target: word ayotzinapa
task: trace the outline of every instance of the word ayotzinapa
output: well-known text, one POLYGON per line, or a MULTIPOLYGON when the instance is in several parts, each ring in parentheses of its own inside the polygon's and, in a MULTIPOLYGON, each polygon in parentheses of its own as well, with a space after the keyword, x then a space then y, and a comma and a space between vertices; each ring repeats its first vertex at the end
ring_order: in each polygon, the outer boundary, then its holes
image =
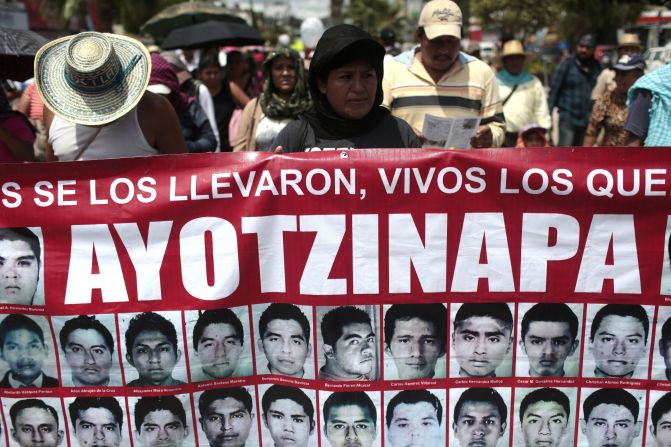
POLYGON ((489 292, 546 292, 549 263, 568 260, 578 265, 574 292, 601 293, 606 281, 611 281, 614 293, 641 294, 641 286, 633 214, 594 214, 586 227, 571 215, 554 213, 525 213, 521 215, 521 235, 511 238, 502 212, 453 214, 442 213, 421 214, 281 215, 242 217, 236 225, 220 217, 202 217, 191 220, 176 229, 173 221, 150 222, 143 233, 137 223, 77 225, 71 227, 71 248, 64 304, 91 304, 94 290, 99 290, 104 302, 130 302, 126 281, 135 281, 138 301, 162 300, 162 270, 165 263, 178 262, 183 286, 187 293, 200 300, 221 300, 233 294, 240 286, 241 266, 259 262, 257 281, 260 293, 281 293, 287 291, 287 268, 301 269, 299 288, 302 295, 343 295, 347 294, 477 292, 480 279, 486 280, 489 292), (284 239, 289 235, 300 238, 310 250, 307 258, 294 256, 285 247, 284 239), (448 239, 448 219, 461 227, 457 238, 448 239), (337 270, 350 272, 344 276, 332 273, 334 266, 343 262, 351 264, 337 270), (514 280, 512 258, 519 260, 519 283, 514 280), (123 267, 121 260, 121 249, 134 268, 123 267), (520 241, 511 247, 509 239, 520 241), (175 246, 166 258, 171 244, 175 246))

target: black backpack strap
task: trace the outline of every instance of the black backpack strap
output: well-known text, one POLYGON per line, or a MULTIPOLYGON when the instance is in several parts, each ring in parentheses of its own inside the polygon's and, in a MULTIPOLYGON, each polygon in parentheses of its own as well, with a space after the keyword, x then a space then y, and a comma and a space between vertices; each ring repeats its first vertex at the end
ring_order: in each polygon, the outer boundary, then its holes
POLYGON ((514 93, 518 87, 519 85, 520 84, 515 84, 512 89, 510 93, 508 95, 502 102, 502 106, 506 106, 505 105, 514 93))

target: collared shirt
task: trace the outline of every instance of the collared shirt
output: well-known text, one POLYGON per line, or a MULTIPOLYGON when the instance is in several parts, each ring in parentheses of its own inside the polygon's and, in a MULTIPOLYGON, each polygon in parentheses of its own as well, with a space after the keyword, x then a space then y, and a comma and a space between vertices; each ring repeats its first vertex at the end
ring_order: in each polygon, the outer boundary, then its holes
MULTIPOLYGON (((545 377, 564 377, 565 375, 565 373, 563 369, 560 375, 546 376, 545 377)), ((531 374, 531 370, 529 370, 528 373, 528 377, 543 377, 545 376, 534 376, 531 374)))
POLYGON ((583 127, 588 126, 592 105, 591 94, 597 78, 601 70, 598 61, 591 59, 586 64, 588 71, 583 71, 578 67, 575 56, 571 56, 560 64, 554 74, 548 99, 548 108, 551 112, 554 107, 558 107, 560 114, 566 114, 569 118, 571 125, 583 127))
POLYGON ((145 379, 140 378, 133 380, 126 385, 128 386, 144 387, 155 386, 173 386, 182 385, 186 383, 175 379, 171 377, 168 382, 160 385, 157 385, 145 379))
POLYGON ((436 82, 429 74, 421 61, 421 52, 412 51, 403 53, 386 65, 383 82, 384 99, 382 105, 390 109, 391 114, 406 121, 418 132, 422 131, 426 114, 442 117, 460 118, 480 116, 482 125, 488 124, 492 132, 494 147, 499 147, 503 144, 505 133, 505 125, 499 93, 494 71, 485 62, 461 52, 451 68, 436 82))
POLYGON ((368 381, 372 379, 365 375, 361 375, 355 378, 349 378, 343 377, 327 371, 326 366, 322 366, 319 371, 319 379, 325 381, 368 381))
POLYGON ((474 376, 469 374, 462 368, 460 368, 459 373, 459 377, 478 378, 494 378, 498 376, 496 376, 496 372, 495 370, 490 373, 490 374, 482 376, 474 376))
POLYGON ((41 388, 45 385, 43 383, 44 375, 42 372, 35 380, 33 380, 30 384, 26 384, 22 382, 15 379, 11 372, 8 377, 9 378, 9 382, 12 388, 41 388))
POLYGON ((633 378, 634 376, 634 370, 630 373, 621 376, 617 375, 609 375, 605 373, 598 368, 594 368, 594 377, 601 378, 614 378, 620 379, 633 378))
POLYGON ((538 78, 534 77, 530 80, 522 83, 518 85, 513 93, 513 85, 507 85, 499 81, 499 92, 502 100, 508 98, 503 108, 506 124, 506 132, 517 133, 525 126, 531 124, 537 124, 546 129, 551 128, 551 120, 547 105, 547 98, 544 87, 538 78))
MULTIPOLYGON (((96 386, 110 386, 111 381, 109 377, 104 383, 96 384, 88 384, 81 382, 74 377, 70 377, 71 383, 71 385, 64 383, 63 386, 83 387, 96 386)), ((66 382, 66 380, 63 381, 66 382)))

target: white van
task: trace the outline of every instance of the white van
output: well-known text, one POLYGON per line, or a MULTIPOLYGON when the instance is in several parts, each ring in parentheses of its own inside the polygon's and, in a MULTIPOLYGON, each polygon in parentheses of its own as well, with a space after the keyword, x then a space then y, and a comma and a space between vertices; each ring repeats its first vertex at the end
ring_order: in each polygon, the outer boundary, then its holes
POLYGON ((653 71, 666 65, 671 62, 671 43, 667 43, 664 47, 654 47, 650 48, 645 52, 643 56, 646 61, 647 67, 646 72, 648 73, 653 71))
POLYGON ((486 42, 482 41, 484 42, 479 42, 480 58, 484 61, 490 62, 496 54, 496 44, 493 42, 486 42))

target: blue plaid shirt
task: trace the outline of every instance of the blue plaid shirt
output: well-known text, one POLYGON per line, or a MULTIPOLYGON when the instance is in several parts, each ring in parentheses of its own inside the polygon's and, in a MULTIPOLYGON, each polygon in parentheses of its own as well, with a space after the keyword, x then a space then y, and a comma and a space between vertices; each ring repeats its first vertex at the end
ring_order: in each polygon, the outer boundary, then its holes
POLYGON ((548 106, 550 111, 557 106, 561 114, 568 114, 572 125, 586 127, 589 121, 592 106, 591 93, 601 69, 599 63, 592 58, 588 63, 589 71, 585 73, 577 67, 575 55, 568 58, 561 63, 554 73, 548 98, 548 106))

